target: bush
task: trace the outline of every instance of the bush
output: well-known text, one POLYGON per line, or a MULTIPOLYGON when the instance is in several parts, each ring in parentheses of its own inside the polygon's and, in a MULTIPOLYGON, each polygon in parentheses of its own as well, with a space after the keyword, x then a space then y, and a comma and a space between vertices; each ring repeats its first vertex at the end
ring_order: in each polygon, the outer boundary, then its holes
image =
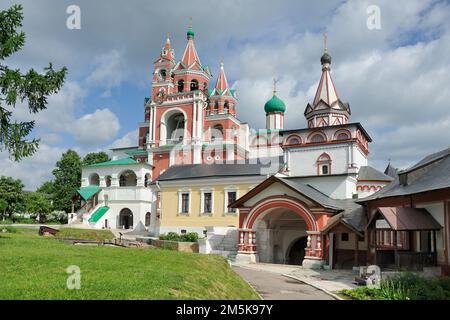
POLYGON ((175 232, 169 232, 166 234, 161 234, 159 238, 160 240, 164 240, 182 242, 197 242, 198 240, 198 234, 194 232, 187 233, 185 234, 181 234, 181 235, 175 232))
POLYGON ((354 299, 359 300, 368 300, 370 299, 381 300, 446 300, 450 299, 450 278, 431 279, 427 279, 411 273, 405 273, 386 279, 382 280, 380 287, 371 289, 364 287, 351 290, 342 290, 341 293, 354 299))

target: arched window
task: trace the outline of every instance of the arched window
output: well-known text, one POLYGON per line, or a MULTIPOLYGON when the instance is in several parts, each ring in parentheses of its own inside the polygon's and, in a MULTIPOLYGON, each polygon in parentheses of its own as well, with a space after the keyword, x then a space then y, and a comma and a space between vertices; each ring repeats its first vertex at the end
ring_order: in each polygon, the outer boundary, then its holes
POLYGON ((145 225, 146 227, 150 226, 151 220, 151 213, 149 212, 147 212, 145 216, 145 225))
POLYGON ((216 101, 214 105, 213 115, 214 114, 218 114, 219 110, 219 103, 216 101))
POLYGON ((211 141, 215 141, 216 139, 218 140, 222 140, 223 138, 223 126, 219 124, 218 124, 211 128, 211 141))
POLYGON ((190 84, 190 91, 194 91, 199 89, 199 85, 197 80, 195 79, 193 79, 190 84))
POLYGON ((178 86, 178 92, 183 92, 184 90, 184 80, 179 80, 177 84, 178 86))
POLYGON ((229 113, 230 105, 229 107, 229 102, 227 101, 225 101, 224 106, 224 113, 229 113))
POLYGON ((330 156, 326 153, 322 153, 317 160, 317 171, 318 175, 330 175, 331 173, 331 164, 332 162, 330 156))
POLYGON ((325 139, 323 135, 319 133, 315 133, 317 134, 314 134, 310 137, 309 142, 312 143, 318 143, 325 142, 325 139))
POLYGON ((288 145, 294 145, 301 144, 301 138, 298 136, 295 135, 293 136, 288 137, 287 142, 288 145))
POLYGON ((98 174, 96 173, 94 173, 90 175, 89 180, 89 184, 92 185, 98 185, 96 186, 100 185, 100 179, 98 174))
POLYGON ((106 175, 105 180, 106 187, 110 187, 111 185, 111 176, 107 176, 106 175))
POLYGON ((137 178, 135 173, 131 170, 127 170, 120 174, 119 181, 120 188, 121 187, 136 186, 137 184, 137 178))
POLYGON ((336 131, 335 138, 337 140, 346 140, 350 139, 350 136, 348 132, 346 131, 338 131, 337 133, 336 131))
POLYGON ((206 108, 206 115, 210 115, 211 113, 211 108, 209 104, 206 108))
POLYGON ((166 77, 166 71, 165 69, 161 69, 159 72, 161 78, 163 81, 166 77))

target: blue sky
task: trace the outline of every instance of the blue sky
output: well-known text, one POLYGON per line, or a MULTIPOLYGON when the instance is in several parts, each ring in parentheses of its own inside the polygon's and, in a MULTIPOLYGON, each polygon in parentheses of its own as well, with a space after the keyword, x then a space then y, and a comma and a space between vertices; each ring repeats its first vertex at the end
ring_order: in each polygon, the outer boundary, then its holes
MULTIPOLYGON (((51 171, 62 152, 72 147, 82 155, 92 151, 106 150, 111 147, 135 144, 137 123, 143 120, 143 99, 149 95, 152 67, 169 31, 177 60, 181 58, 186 42, 185 35, 189 17, 193 17, 196 44, 202 63, 208 64, 215 76, 223 58, 229 82, 238 91, 238 117, 255 128, 264 127, 263 104, 271 96, 272 78, 277 76, 279 95, 287 104, 286 128, 300 128, 306 126, 302 111, 313 96, 321 73, 319 60, 323 47, 323 31, 328 33, 328 47, 333 59, 332 75, 341 99, 350 103, 352 110, 351 122, 361 122, 375 141, 371 145, 370 164, 383 170, 389 157, 397 167, 407 167, 427 154, 448 147, 449 139, 442 133, 450 131, 449 93, 450 73, 450 8, 448 2, 427 0, 381 1, 304 1, 290 0, 266 2, 256 1, 167 1, 163 3, 136 0, 130 1, 65 1, 37 0, 31 1, 1 1, 0 10, 14 3, 22 3, 25 11, 24 31, 28 34, 25 48, 5 63, 25 70, 32 67, 39 69, 51 61, 58 67, 66 65, 70 71, 62 92, 50 99, 48 109, 37 116, 35 136, 42 139, 40 152, 20 163, 13 163, 4 152, 0 154, 0 174, 21 178, 30 190, 52 177, 51 171), (81 30, 66 29, 67 8, 72 3, 81 8, 81 30), (380 7, 381 30, 368 30, 366 23, 368 16, 366 10, 371 4, 380 7)), ((14 117, 23 121, 30 117, 23 106, 18 106, 14 117)))

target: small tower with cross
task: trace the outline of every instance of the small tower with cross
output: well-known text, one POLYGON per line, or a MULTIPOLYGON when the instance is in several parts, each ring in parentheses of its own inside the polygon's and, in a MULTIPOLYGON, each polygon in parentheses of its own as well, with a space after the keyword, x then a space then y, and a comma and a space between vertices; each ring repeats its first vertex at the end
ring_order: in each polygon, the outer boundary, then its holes
POLYGON ((284 114, 286 107, 284 103, 277 95, 277 86, 278 80, 274 78, 273 81, 273 95, 271 99, 267 101, 264 107, 266 114, 266 130, 282 130, 284 126, 284 114))

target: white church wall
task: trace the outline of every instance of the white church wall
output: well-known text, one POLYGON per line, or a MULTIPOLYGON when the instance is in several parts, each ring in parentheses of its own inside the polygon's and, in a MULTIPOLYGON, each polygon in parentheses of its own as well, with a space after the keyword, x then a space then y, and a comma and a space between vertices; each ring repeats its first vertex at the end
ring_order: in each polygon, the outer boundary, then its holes
POLYGON ((308 184, 325 194, 332 198, 337 199, 345 199, 352 198, 352 194, 356 192, 356 181, 354 177, 346 175, 341 175, 337 176, 328 176, 306 177, 301 177, 293 178, 290 180, 300 183, 308 184))
POLYGON ((346 144, 340 144, 336 145, 332 145, 313 147, 307 147, 291 149, 289 151, 289 168, 292 176, 307 176, 318 175, 317 159, 324 153, 328 154, 330 157, 332 162, 331 167, 331 174, 343 174, 348 172, 348 165, 349 161, 348 156, 348 149, 346 144))

